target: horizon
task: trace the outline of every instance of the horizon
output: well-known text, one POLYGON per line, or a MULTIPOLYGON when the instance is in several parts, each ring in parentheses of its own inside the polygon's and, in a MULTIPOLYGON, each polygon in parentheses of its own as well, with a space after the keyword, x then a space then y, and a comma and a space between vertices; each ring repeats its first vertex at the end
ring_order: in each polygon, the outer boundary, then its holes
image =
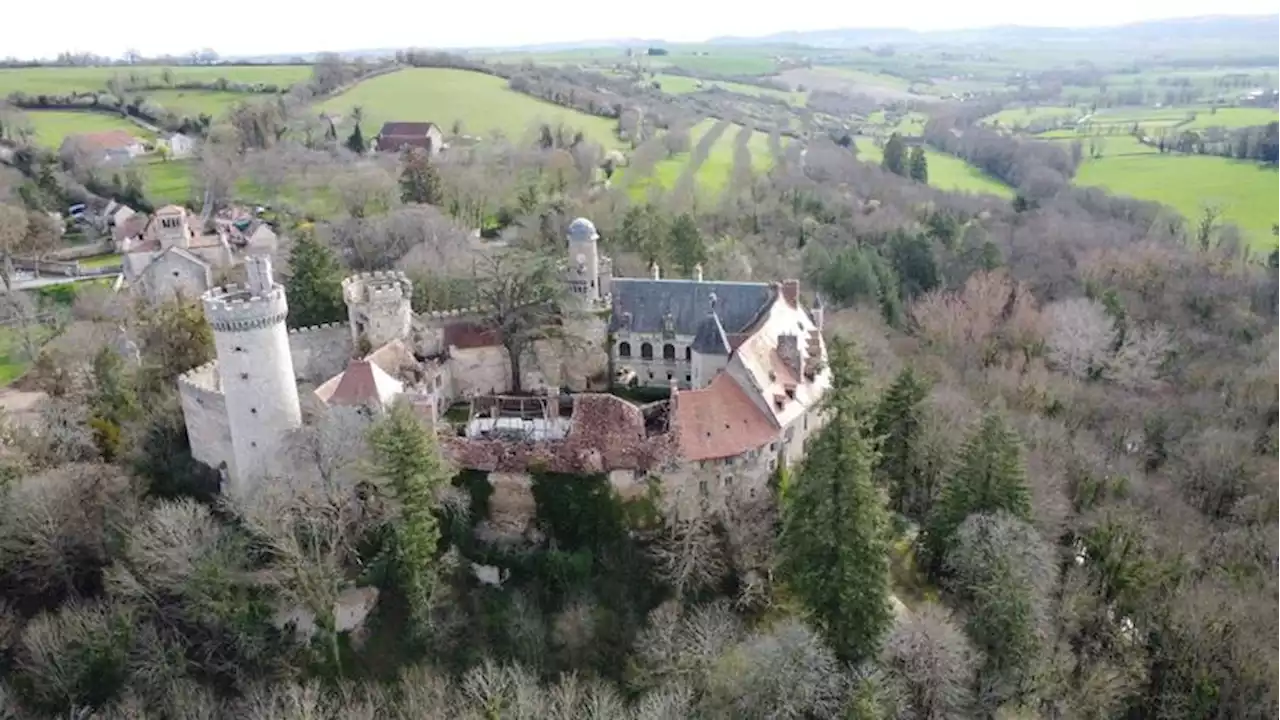
MULTIPOLYGON (((377 17, 368 24, 339 22, 329 17, 289 17, 287 8, 268 6, 265 10, 245 0, 224 0, 217 15, 204 20, 204 32, 166 32, 155 25, 171 17, 157 0, 139 0, 140 12, 110 14, 94 24, 64 25, 50 36, 32 33, 7 37, 5 58, 47 62, 63 52, 86 53, 118 59, 132 48, 145 57, 178 56, 209 47, 225 58, 313 54, 319 52, 352 52, 416 48, 450 50, 498 50, 549 45, 605 45, 624 40, 642 40, 675 44, 697 44, 720 38, 755 38, 778 34, 862 30, 941 32, 1006 28, 1096 29, 1162 21, 1278 16, 1273 6, 1260 0, 1231 0, 1207 13, 1195 0, 1176 0, 1171 3, 1144 0, 1123 6, 1120 12, 1095 0, 1066 7, 1026 7, 1010 14, 997 5, 960 7, 938 4, 944 11, 937 14, 882 8, 850 13, 848 18, 804 11, 821 7, 817 0, 794 0, 790 17, 822 14, 822 22, 798 23, 738 6, 737 17, 720 18, 713 7, 696 6, 692 9, 673 0, 653 0, 644 16, 619 27, 591 17, 587 0, 559 0, 554 11, 510 0, 498 0, 509 8, 503 28, 473 27, 474 21, 458 23, 439 20, 464 11, 447 5, 426 28, 407 20, 386 28, 377 27, 377 17), (276 31, 300 20, 311 30, 280 39, 276 31), (677 8, 686 19, 675 26, 663 19, 677 8), (1081 17, 1102 19, 1081 22, 1081 17), (255 18, 248 26, 243 17, 255 18), (263 36, 277 34, 274 41, 263 36), (565 27, 581 28, 571 33, 565 27)), ((67 8, 36 7, 18 20, 39 20, 44 14, 49 24, 60 25, 67 8)), ((422 7, 405 3, 396 5, 415 20, 422 7)))

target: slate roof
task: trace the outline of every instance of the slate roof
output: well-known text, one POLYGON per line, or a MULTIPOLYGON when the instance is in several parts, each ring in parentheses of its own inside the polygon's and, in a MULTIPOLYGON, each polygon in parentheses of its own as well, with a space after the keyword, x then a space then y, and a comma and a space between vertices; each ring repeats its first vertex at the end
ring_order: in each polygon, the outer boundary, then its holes
POLYGON ((774 287, 768 283, 714 282, 679 279, 614 278, 611 282, 612 308, 610 331, 625 330, 642 333, 663 333, 666 314, 671 315, 675 335, 694 336, 711 306, 711 294, 716 296, 715 308, 726 333, 739 333, 747 329, 768 306, 774 295, 774 287), (629 326, 624 316, 630 312, 629 326))
POLYGON ((392 136, 399 137, 405 136, 420 137, 425 137, 432 128, 437 127, 433 122, 386 122, 382 127, 379 134, 384 137, 388 137, 392 136))
POLYGON ((713 311, 707 315, 699 325, 691 345, 692 351, 705 355, 729 356, 731 349, 729 341, 717 313, 713 311))

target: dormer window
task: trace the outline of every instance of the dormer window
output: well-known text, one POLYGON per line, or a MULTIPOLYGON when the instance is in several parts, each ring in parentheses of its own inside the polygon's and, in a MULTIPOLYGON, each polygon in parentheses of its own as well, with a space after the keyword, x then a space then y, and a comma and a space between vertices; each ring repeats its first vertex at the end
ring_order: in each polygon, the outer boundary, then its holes
POLYGON ((668 312, 663 316, 663 323, 664 333, 669 334, 674 334, 674 318, 672 314, 668 312))

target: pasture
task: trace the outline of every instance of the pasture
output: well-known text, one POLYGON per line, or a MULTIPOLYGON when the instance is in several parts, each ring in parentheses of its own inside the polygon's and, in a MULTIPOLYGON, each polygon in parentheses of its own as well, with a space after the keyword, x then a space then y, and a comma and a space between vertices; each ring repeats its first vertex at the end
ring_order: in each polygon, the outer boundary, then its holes
MULTIPOLYGON (((714 199, 725 189, 732 177, 735 139, 742 126, 734 124, 728 127, 711 148, 707 157, 697 168, 693 169, 695 184, 699 195, 707 199, 714 199)), ((625 168, 618 181, 624 184, 633 201, 642 202, 653 189, 671 190, 683 175, 690 170, 691 153, 685 152, 660 160, 646 176, 636 176, 625 168)), ((767 172, 773 166, 773 158, 769 148, 767 133, 757 131, 753 133, 748 143, 753 171, 757 173, 767 172)), ((714 119, 705 119, 690 130, 690 146, 695 147, 701 138, 718 122, 714 119)))
POLYGON ((1115 194, 1160 202, 1170 206, 1193 222, 1207 205, 1217 206, 1222 212, 1222 219, 1239 225, 1251 247, 1261 250, 1271 248, 1274 244, 1270 229, 1280 216, 1280 177, 1275 169, 1248 162, 1209 156, 1188 156, 1149 152, 1124 154, 1106 153, 1102 158, 1085 160, 1074 179, 1077 185, 1102 187, 1115 194))
POLYGON ((124 130, 143 140, 152 140, 152 134, 139 126, 119 116, 105 113, 93 112, 36 110, 23 112, 22 116, 31 126, 34 131, 36 144, 51 149, 57 149, 68 135, 116 130, 124 130))
POLYGON ((612 120, 575 111, 510 90, 502 78, 464 70, 428 68, 410 68, 364 81, 342 94, 323 102, 321 109, 348 115, 354 107, 362 107, 364 114, 363 128, 366 138, 375 135, 384 121, 433 121, 447 130, 456 122, 461 123, 463 133, 484 135, 499 131, 513 140, 520 140, 535 131, 540 123, 564 124, 582 131, 590 139, 607 147, 620 145, 614 133, 616 125, 612 120))
POLYGON ((154 157, 139 160, 136 165, 142 177, 144 191, 148 199, 158 207, 168 204, 187 204, 193 200, 191 188, 193 160, 173 160, 166 162, 154 157))
POLYGON ((250 66, 223 65, 203 66, 120 66, 10 68, 0 69, 0 98, 15 92, 30 94, 63 94, 88 91, 105 90, 108 80, 116 75, 132 85, 146 81, 164 85, 164 74, 167 69, 173 82, 193 81, 209 83, 223 77, 230 82, 275 84, 285 87, 306 79, 310 75, 311 67, 304 65, 272 65, 250 66))
POLYGON ((1033 123, 1046 122, 1057 120, 1076 120, 1088 112, 1087 108, 1060 106, 1029 106, 1007 108, 983 119, 985 123, 1007 128, 1016 128, 1025 127, 1033 123))
POLYGON ((171 89, 152 91, 145 94, 146 99, 177 115, 193 117, 204 114, 214 117, 220 116, 237 102, 274 97, 266 95, 216 91, 171 89))
POLYGON ((1179 130, 1197 130, 1212 127, 1239 128, 1264 125, 1278 120, 1277 112, 1273 109, 1259 108, 1220 108, 1215 111, 1201 112, 1197 113, 1195 119, 1185 125, 1179 126, 1179 130))
MULTIPOLYGON (((959 158, 949 154, 926 148, 929 174, 929 185, 942 190, 990 194, 1008 198, 1014 197, 1012 189, 959 158)), ((883 161, 883 150, 871 138, 859 137, 856 141, 857 155, 860 160, 878 165, 883 161)))
POLYGON ((787 91, 728 81, 701 80, 681 75, 657 74, 652 79, 658 82, 663 91, 672 94, 687 94, 706 90, 716 87, 736 93, 758 97, 774 97, 785 101, 794 106, 804 106, 806 99, 806 92, 787 91))

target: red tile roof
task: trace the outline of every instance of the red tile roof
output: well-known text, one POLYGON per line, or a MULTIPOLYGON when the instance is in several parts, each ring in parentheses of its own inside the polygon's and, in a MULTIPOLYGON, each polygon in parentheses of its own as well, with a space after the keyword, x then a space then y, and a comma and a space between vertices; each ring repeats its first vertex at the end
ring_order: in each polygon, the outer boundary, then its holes
POLYGON ((325 400, 329 405, 359 406, 381 404, 383 398, 377 373, 380 372, 370 360, 351 360, 333 392, 325 400))
POLYGON ((83 145, 105 150, 119 150, 126 149, 136 144, 140 144, 141 140, 124 130, 114 130, 102 132, 81 134, 73 136, 74 140, 83 145))
POLYGON ((732 457, 768 444, 776 439, 777 431, 771 418, 754 403, 728 373, 719 373, 706 388, 677 392, 674 401, 674 418, 682 456, 689 460, 701 460, 732 457))

